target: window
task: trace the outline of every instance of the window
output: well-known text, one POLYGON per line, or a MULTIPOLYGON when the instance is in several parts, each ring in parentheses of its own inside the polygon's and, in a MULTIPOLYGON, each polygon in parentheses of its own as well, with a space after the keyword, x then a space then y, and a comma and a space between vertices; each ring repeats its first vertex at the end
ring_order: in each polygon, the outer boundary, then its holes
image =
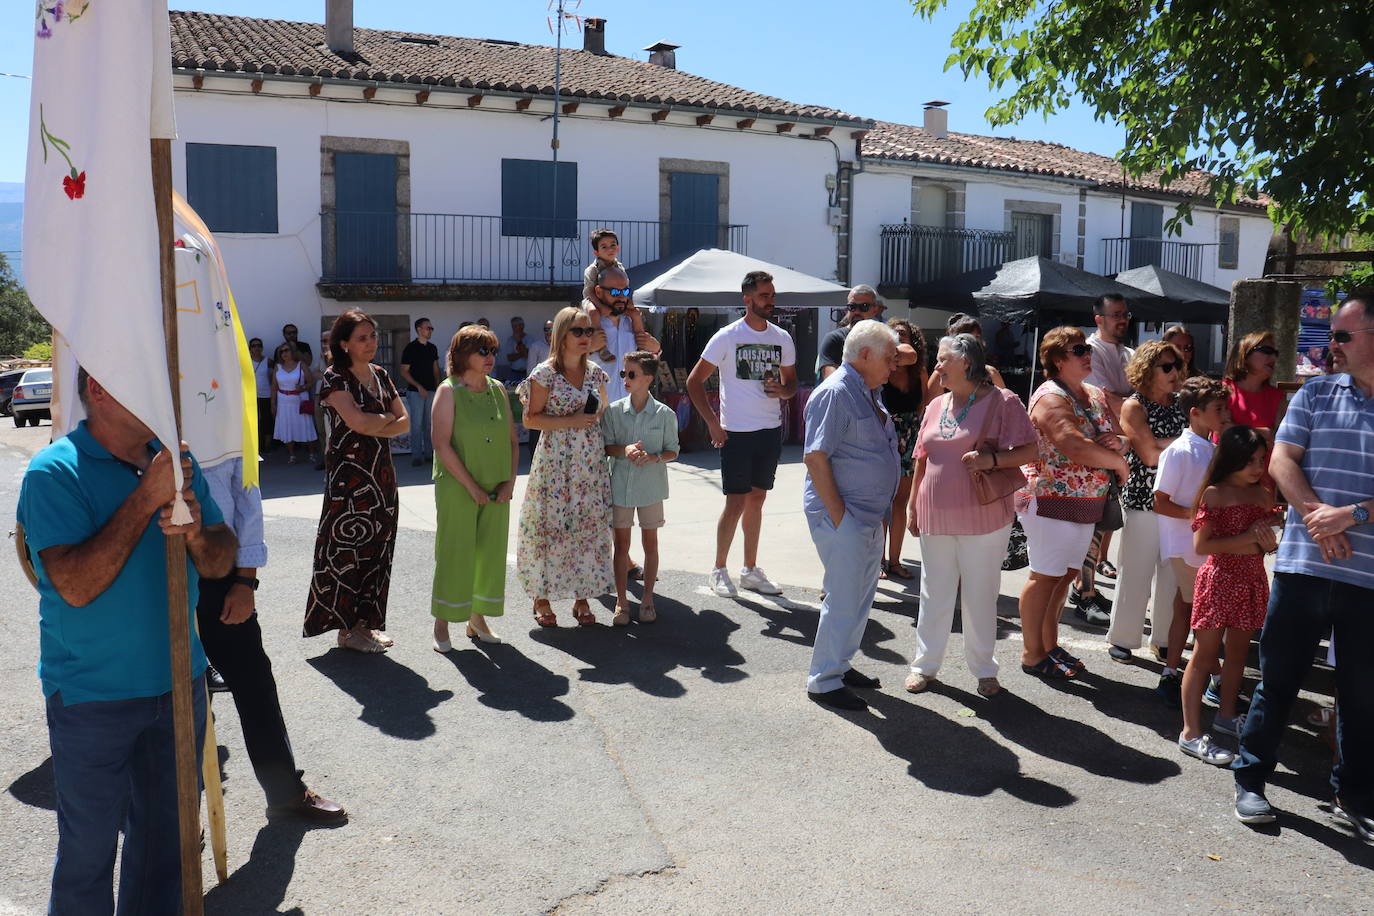
POLYGON ((574 238, 577 234, 577 164, 572 162, 558 162, 556 173, 554 162, 539 160, 503 159, 501 164, 502 236, 574 238))
POLYGON ((1220 217, 1219 225, 1218 269, 1238 269, 1240 234, 1240 225, 1238 217, 1220 217))
POLYGON ((1028 213, 1013 211, 1010 216, 1011 230, 1014 236, 1013 251, 1013 259, 1039 256, 1047 258, 1053 258, 1053 216, 1048 214, 1028 213))
POLYGON ((187 199, 212 231, 247 233, 278 233, 276 147, 186 143, 186 177, 187 199))

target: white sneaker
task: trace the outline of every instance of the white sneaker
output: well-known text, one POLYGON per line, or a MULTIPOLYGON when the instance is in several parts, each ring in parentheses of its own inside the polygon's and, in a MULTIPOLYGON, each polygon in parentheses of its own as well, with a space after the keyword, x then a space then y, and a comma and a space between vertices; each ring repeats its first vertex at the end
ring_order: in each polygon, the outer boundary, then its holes
POLYGON ((1179 748, 1186 754, 1214 766, 1227 766, 1234 760, 1235 754, 1214 744, 1210 735, 1205 733, 1195 739, 1186 740, 1180 735, 1178 742, 1179 748))
POLYGON ((738 593, 725 568, 716 568, 711 571, 709 578, 709 586, 716 595, 722 597, 735 597, 738 593))
POLYGON ((746 567, 740 569, 740 583, 742 587, 766 595, 782 595, 782 588, 768 578, 762 568, 757 566, 752 568, 746 567))

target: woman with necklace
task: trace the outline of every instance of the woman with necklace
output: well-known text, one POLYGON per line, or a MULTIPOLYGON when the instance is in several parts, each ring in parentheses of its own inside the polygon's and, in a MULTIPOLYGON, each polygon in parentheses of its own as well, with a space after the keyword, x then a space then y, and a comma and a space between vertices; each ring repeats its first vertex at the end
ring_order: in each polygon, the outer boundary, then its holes
POLYGON ((436 387, 432 411, 434 455, 433 476, 437 518, 431 612, 434 618, 434 649, 442 654, 451 650, 449 623, 466 622, 466 637, 488 643, 502 642, 490 629, 485 618, 503 614, 509 510, 517 473, 518 443, 506 389, 491 376, 500 344, 495 334, 478 324, 460 330, 452 339, 447 356, 448 377, 436 387))
POLYGON ((1083 663, 1058 645, 1059 620, 1069 590, 1080 569, 1098 523, 1103 517, 1113 473, 1124 486, 1131 472, 1122 454, 1124 445, 1102 389, 1085 382, 1091 371, 1091 349, 1081 328, 1059 327, 1045 333, 1038 352, 1047 380, 1032 395, 1028 409, 1039 439, 1036 459, 1024 467, 1028 485, 1017 493, 1016 510, 1026 534, 1031 574, 1019 598, 1023 638, 1022 669, 1026 673, 1045 678, 1072 678, 1084 669, 1083 663))
POLYGON ((1153 610, 1151 614, 1151 642, 1157 657, 1167 658, 1167 642, 1176 585, 1171 563, 1159 551, 1158 518, 1154 511, 1154 485, 1160 453, 1181 434, 1188 422, 1174 400, 1186 377, 1187 358, 1176 346, 1161 340, 1142 344, 1124 370, 1135 392, 1122 404, 1121 423, 1131 447, 1126 456, 1131 474, 1121 493, 1124 521, 1120 554, 1122 564, 1108 633, 1109 657, 1122 663, 1131 662, 1133 649, 1140 647, 1152 580, 1155 585, 1153 610))
POLYGON ((315 550, 314 567, 303 633, 308 638, 337 628, 339 647, 363 653, 380 653, 393 644, 384 629, 398 513, 397 481, 390 451, 390 438, 408 432, 409 420, 403 401, 385 370, 371 362, 377 351, 376 323, 361 311, 349 310, 336 319, 330 333, 331 366, 324 375, 320 393, 321 406, 328 412, 330 436, 325 453, 326 476, 324 500, 315 550))
POLYGON ((915 445, 916 466, 909 507, 910 531, 921 538, 922 565, 916 654, 905 687, 910 692, 920 692, 936 680, 951 630, 956 596, 962 589, 964 656, 980 695, 990 697, 1000 692, 995 655, 996 611, 1002 564, 1013 519, 1012 494, 984 505, 977 496, 972 472, 1012 467, 1035 460, 1036 431, 1016 394, 992 385, 982 342, 966 332, 940 340, 932 382, 948 390, 927 406, 915 445))
POLYGON ((911 493, 914 469, 914 448, 922 417, 928 379, 926 369, 924 337, 908 320, 895 318, 886 323, 898 333, 899 343, 913 347, 917 357, 914 365, 898 366, 882 389, 883 404, 892 418, 897 435, 901 474, 894 498, 880 577, 910 581, 914 576, 901 562, 902 549, 907 527, 907 507, 911 493))
POLYGON ((611 488, 599 418, 606 404, 606 372, 587 359, 595 329, 585 310, 567 306, 554 319, 550 358, 535 368, 518 389, 524 406, 524 426, 541 432, 528 477, 517 537, 517 567, 520 583, 532 600, 535 620, 542 628, 558 625, 550 600, 573 598, 573 616, 581 627, 597 623, 587 599, 611 590, 611 488))

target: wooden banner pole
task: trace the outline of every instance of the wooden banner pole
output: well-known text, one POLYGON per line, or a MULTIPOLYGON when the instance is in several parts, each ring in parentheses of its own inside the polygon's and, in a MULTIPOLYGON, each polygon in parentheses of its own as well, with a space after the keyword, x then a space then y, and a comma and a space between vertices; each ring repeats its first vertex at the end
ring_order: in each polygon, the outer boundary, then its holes
MULTIPOLYGON (((166 566, 168 589, 168 620, 170 644, 181 865, 183 913, 188 916, 203 914, 198 773, 191 670, 186 541, 184 534, 166 537, 166 566)), ((151 139, 152 182, 157 223, 164 335, 166 344, 168 376, 178 432, 181 426, 179 354, 176 307, 172 191, 171 140, 151 139)), ((179 442, 163 443, 179 457, 179 442)))

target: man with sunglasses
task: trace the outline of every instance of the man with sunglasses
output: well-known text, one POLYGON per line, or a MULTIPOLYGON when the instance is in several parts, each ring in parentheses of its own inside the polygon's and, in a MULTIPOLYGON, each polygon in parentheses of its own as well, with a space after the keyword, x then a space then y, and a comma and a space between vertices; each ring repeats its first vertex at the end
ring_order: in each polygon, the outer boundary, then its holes
POLYGON ((847 298, 847 311, 839 326, 825 335, 819 348, 818 370, 822 380, 838 369, 844 364, 843 356, 844 342, 850 330, 857 321, 870 319, 882 321, 886 307, 873 287, 866 284, 859 284, 850 291, 847 298))
POLYGON ((630 310, 633 306, 627 275, 620 267, 610 266, 600 270, 597 286, 592 289, 593 325, 597 330, 589 357, 605 371, 610 380, 607 384, 607 397, 612 403, 628 395, 619 374, 621 362, 626 354, 638 350, 645 350, 657 356, 661 351, 660 343, 646 332, 636 332, 630 310))
POLYGON ((1276 818, 1264 795, 1265 783, 1276 767, 1278 748, 1290 718, 1290 712, 1321 638, 1331 631, 1336 655, 1338 762, 1332 767, 1333 815, 1347 823, 1360 839, 1374 844, 1374 667, 1367 656, 1374 639, 1374 531, 1369 518, 1374 509, 1374 297, 1351 297, 1331 321, 1331 350, 1336 374, 1309 379, 1295 395, 1277 431, 1269 470, 1289 504, 1260 645, 1260 679, 1242 730, 1234 767, 1236 817, 1246 824, 1270 823, 1276 818))

